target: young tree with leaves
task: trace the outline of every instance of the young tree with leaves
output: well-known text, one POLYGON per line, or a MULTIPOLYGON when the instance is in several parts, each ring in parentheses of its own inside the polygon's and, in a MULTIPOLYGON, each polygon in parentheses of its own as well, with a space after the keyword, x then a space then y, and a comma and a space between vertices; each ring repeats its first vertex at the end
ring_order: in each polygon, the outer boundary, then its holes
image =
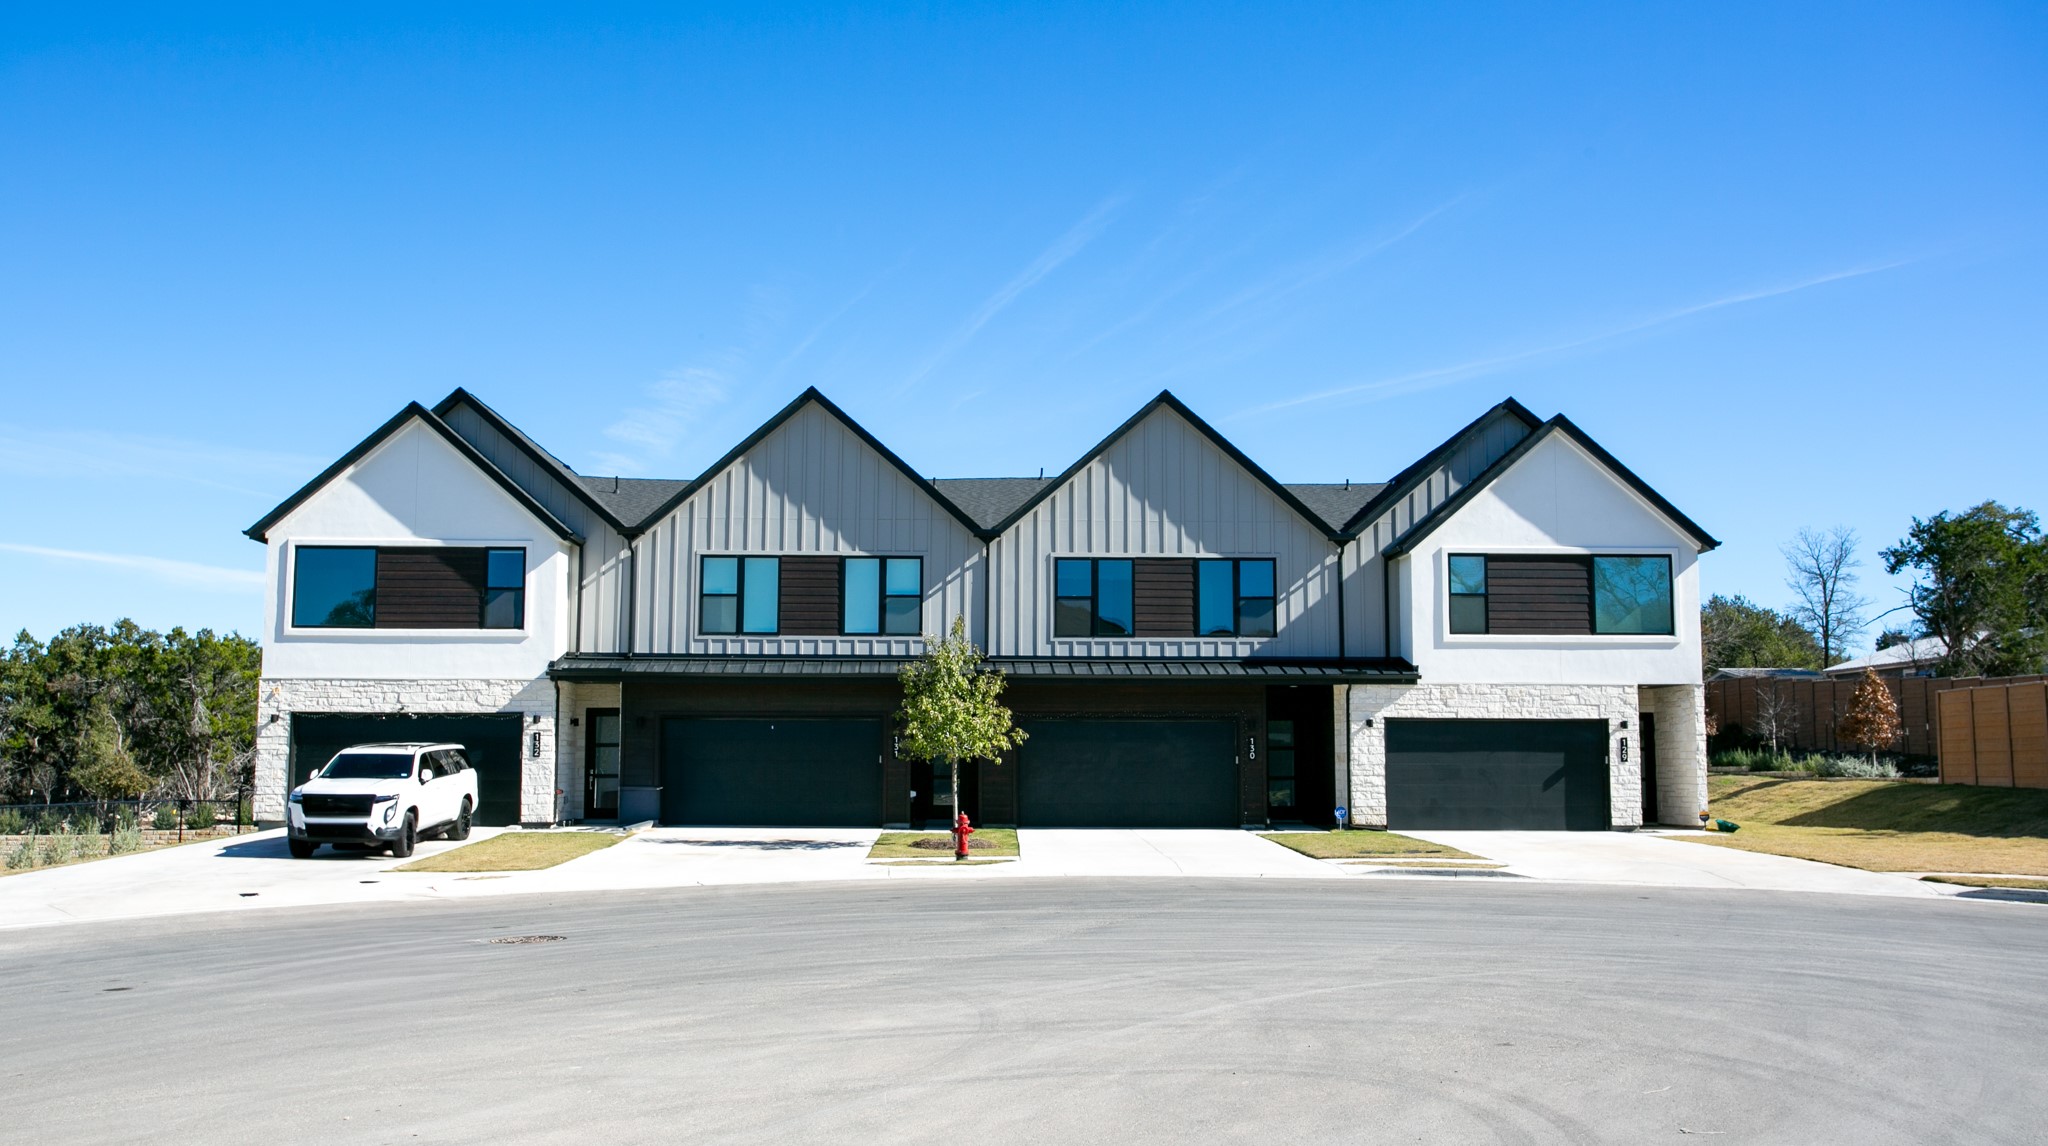
POLYGON ((1855 571, 1862 563, 1856 555, 1858 539, 1854 530, 1841 525, 1824 533, 1803 527, 1782 550, 1788 566, 1788 585, 1796 595, 1790 616, 1813 635, 1821 649, 1821 669, 1845 659, 1847 642, 1865 627, 1864 611, 1870 603, 1854 591, 1859 578, 1855 571))
POLYGON ((983 655, 967 636, 964 618, 956 616, 946 639, 926 638, 926 651, 917 661, 905 666, 900 675, 904 696, 898 716, 902 726, 902 746, 913 755, 946 764, 950 773, 954 809, 959 809, 959 763, 964 760, 1000 761, 1001 754, 1022 744, 1027 734, 1014 727, 1012 713, 999 700, 1007 682, 999 671, 982 668, 983 655))
POLYGON ((1923 632, 1945 642, 1948 651, 1937 670, 1943 676, 1998 676, 2040 673, 2048 653, 2048 548, 2033 512, 1988 501, 1955 516, 1943 511, 1926 520, 1914 518, 1906 539, 1880 553, 1889 574, 1911 569, 1917 578, 1908 595, 1923 632))
POLYGON ((1897 704, 1890 689, 1873 669, 1867 669, 1852 693, 1849 708, 1837 725, 1837 735, 1846 743, 1867 749, 1874 765, 1877 752, 1894 744, 1900 735, 1901 727, 1897 704))

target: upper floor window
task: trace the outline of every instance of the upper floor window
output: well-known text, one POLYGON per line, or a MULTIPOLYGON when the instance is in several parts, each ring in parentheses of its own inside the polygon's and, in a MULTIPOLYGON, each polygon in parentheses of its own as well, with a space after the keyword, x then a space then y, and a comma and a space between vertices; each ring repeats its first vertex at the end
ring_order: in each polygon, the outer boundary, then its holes
POLYGON ((772 557, 705 556, 701 559, 699 632, 706 634, 777 634, 779 618, 779 559, 772 557))
POLYGON ((1666 556, 1596 556, 1592 560, 1593 631, 1604 634, 1670 634, 1674 633, 1670 558, 1666 556))
POLYGON ((294 550, 292 625, 299 627, 371 627, 375 624, 376 550, 368 547, 352 548, 298 546, 294 550))
POLYGON ((524 625, 526 550, 446 546, 378 547, 296 546, 293 551, 291 624, 303 628, 472 629, 484 628, 521 629, 524 625))
POLYGON ((1534 635, 1668 635, 1675 633, 1669 556, 1499 555, 1454 554, 1447 557, 1449 632, 1456 634, 1534 635))
POLYGON ((842 631, 846 634, 920 635, 922 624, 923 581, 920 557, 851 557, 844 559, 841 578, 843 618, 842 631))
POLYGON ((1133 629, 1132 561, 1128 559, 1062 559, 1055 560, 1054 636, 1058 637, 1131 636, 1133 629))
POLYGON ((1275 634, 1275 562, 1269 559, 1206 559, 1198 562, 1197 609, 1196 634, 1206 636, 1270 637, 1275 634))
POLYGON ((1477 555, 1454 555, 1449 558, 1450 632, 1464 634, 1483 634, 1488 632, 1487 604, 1486 557, 1477 555))
POLYGON ((482 627, 515 629, 524 628, 525 551, 520 549, 492 549, 487 552, 485 583, 482 606, 482 627))

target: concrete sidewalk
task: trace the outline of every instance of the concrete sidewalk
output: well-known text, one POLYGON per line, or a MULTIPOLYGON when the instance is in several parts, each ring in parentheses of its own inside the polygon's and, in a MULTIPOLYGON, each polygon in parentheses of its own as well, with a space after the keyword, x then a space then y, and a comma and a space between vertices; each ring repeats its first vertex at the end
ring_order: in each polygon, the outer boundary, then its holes
POLYGON ((1506 864, 1508 872, 1544 880, 1647 886, 1818 892, 1936 898, 1950 894, 1906 875, 1864 871, 1787 857, 1684 842, 1656 832, 1557 832, 1408 830, 1401 834, 1457 848, 1506 864))

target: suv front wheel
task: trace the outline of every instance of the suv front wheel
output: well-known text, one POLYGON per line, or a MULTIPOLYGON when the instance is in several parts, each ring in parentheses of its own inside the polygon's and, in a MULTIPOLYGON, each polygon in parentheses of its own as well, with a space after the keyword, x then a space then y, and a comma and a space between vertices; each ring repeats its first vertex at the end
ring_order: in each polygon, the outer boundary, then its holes
POLYGON ((417 824, 415 812, 408 811, 404 817, 399 835, 390 843, 390 854, 397 858, 406 858, 413 854, 417 840, 417 824))
POLYGON ((288 842, 289 853, 292 857, 302 859, 311 857, 319 845, 310 840, 291 838, 288 842))

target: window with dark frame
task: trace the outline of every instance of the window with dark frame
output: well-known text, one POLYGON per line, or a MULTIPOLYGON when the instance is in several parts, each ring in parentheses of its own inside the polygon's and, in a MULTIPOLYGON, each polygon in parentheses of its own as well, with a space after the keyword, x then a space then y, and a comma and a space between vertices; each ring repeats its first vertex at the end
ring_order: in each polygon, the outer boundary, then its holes
POLYGON ((1448 558, 1450 593, 1450 632, 1457 634, 1483 634, 1488 633, 1486 559, 1483 555, 1452 555, 1448 558))
POLYGON ((1272 559, 1205 559, 1197 562, 1197 636, 1269 637, 1275 634, 1276 594, 1275 563, 1272 559))
POLYGON ((1056 558, 1055 564, 1054 636, 1059 637, 1127 637, 1132 635, 1134 621, 1132 560, 1126 559, 1056 558))
POLYGON ((1449 631, 1454 634, 1541 635, 1673 635, 1675 629, 1669 555, 1602 555, 1580 556, 1526 555, 1501 556, 1448 554, 1449 631), (1501 563, 1500 584, 1494 585, 1489 566, 1494 559, 1501 563))
POLYGON ((842 633, 849 635, 920 635, 922 628, 923 579, 921 557, 848 557, 842 565, 842 633))
POLYGON ((367 547, 296 546, 294 552, 292 623, 295 627, 367 628, 375 626, 376 548, 367 547))
POLYGON ((700 560, 700 596, 699 633, 707 635, 775 635, 779 630, 779 559, 771 557, 705 556, 700 560))
POLYGON ((482 599, 481 628, 519 629, 524 627, 525 549, 491 549, 487 551, 485 588, 482 599))

